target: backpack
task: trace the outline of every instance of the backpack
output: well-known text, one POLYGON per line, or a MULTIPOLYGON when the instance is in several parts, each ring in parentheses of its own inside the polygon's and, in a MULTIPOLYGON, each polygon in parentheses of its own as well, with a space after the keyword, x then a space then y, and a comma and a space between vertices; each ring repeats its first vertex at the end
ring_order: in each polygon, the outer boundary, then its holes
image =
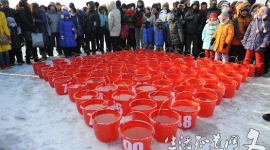
POLYGON ((129 32, 129 28, 127 24, 126 23, 122 26, 120 36, 121 39, 127 39, 128 37, 129 32))

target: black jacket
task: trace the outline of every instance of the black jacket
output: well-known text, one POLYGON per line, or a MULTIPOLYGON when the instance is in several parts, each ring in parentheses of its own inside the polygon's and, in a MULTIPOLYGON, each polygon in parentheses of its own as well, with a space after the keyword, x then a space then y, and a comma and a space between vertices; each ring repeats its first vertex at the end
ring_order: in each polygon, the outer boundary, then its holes
POLYGON ((87 3, 91 5, 91 9, 89 9, 85 12, 84 23, 84 30, 89 32, 90 31, 96 31, 97 28, 100 27, 100 19, 98 14, 97 11, 94 10, 95 6, 94 7, 94 3, 95 2, 91 1, 87 3), (96 25, 94 25, 94 22, 96 22, 96 25))
POLYGON ((12 48, 21 48, 21 39, 19 35, 18 34, 17 27, 10 27, 11 40, 11 44, 12 48))
POLYGON ((188 34, 196 34, 200 35, 204 27, 204 25, 205 19, 203 19, 204 17, 203 13, 199 10, 199 4, 198 1, 193 1, 195 2, 191 5, 195 5, 195 3, 198 7, 197 9, 192 9, 188 10, 188 11, 185 15, 186 25, 186 29, 188 30, 186 30, 188 34))
POLYGON ((0 8, 0 12, 1 11, 5 14, 6 18, 11 17, 15 19, 16 18, 16 14, 14 9, 10 8, 0 8))
POLYGON ((36 30, 33 24, 33 20, 31 19, 27 19, 32 17, 30 16, 31 17, 27 17, 25 11, 23 7, 21 7, 17 9, 16 12, 16 21, 18 20, 17 24, 19 25, 17 26, 20 26, 22 30, 22 32, 26 32, 28 31, 32 32, 36 32, 36 30))

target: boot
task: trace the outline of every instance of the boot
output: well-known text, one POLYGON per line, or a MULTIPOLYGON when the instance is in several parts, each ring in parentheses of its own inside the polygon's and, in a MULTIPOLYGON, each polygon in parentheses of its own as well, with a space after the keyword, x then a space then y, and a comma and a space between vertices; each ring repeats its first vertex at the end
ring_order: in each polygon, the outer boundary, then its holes
POLYGON ((31 65, 32 64, 30 60, 30 56, 26 56, 26 64, 31 65))

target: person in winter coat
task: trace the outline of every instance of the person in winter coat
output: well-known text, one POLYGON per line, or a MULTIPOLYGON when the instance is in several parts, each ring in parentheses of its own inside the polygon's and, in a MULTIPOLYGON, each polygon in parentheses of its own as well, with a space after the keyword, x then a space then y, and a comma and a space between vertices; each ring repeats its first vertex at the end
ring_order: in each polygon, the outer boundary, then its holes
POLYGON ((215 41, 214 49, 215 53, 215 60, 222 60, 222 61, 224 65, 227 61, 228 63, 228 55, 231 43, 233 39, 234 35, 234 28, 233 23, 230 19, 230 17, 228 13, 226 12, 224 12, 218 17, 220 21, 220 25, 218 27, 213 36, 210 44, 213 45, 215 41))
POLYGON ((187 30, 186 45, 186 51, 190 51, 191 49, 191 44, 193 41, 193 45, 192 54, 195 58, 195 60, 198 56, 199 52, 199 44, 198 42, 202 33, 202 31, 204 27, 204 23, 205 21, 203 17, 204 15, 200 12, 199 7, 199 1, 194 1, 192 5, 191 6, 192 9, 187 12, 185 16, 185 19, 187 23, 186 30, 187 30))
POLYGON ((64 17, 65 18, 60 21, 59 26, 60 42, 59 42, 61 47, 63 47, 66 58, 70 58, 74 53, 77 45, 76 39, 78 34, 77 33, 76 27, 73 22, 70 18, 70 14, 68 12, 64 12, 63 15, 64 17))
POLYGON ((141 44, 142 42, 143 48, 144 48, 148 50, 153 49, 153 38, 152 34, 153 30, 153 26, 155 23, 155 14, 154 16, 151 12, 151 8, 150 7, 146 7, 145 12, 144 16, 143 14, 142 24, 143 22, 142 27, 142 33, 143 33, 141 38, 142 40, 141 44))
MULTIPOLYGON (((47 52, 50 44, 49 39, 49 34, 47 29, 48 21, 46 16, 44 12, 45 11, 40 10, 39 5, 36 3, 32 3, 31 5, 31 9, 33 21, 35 28, 38 29, 39 33, 43 33, 44 39, 44 48, 39 48, 39 51, 42 56, 42 60, 46 60, 47 58, 47 52)), ((34 48, 33 47, 33 51, 36 51, 38 49, 34 48)), ((50 59, 52 59, 52 56, 50 56, 50 59)), ((37 52, 33 52, 35 53, 37 52)), ((38 57, 37 55, 36 57, 38 57)))
POLYGON ((9 7, 9 1, 7 0, 1 0, 0 4, 1 2, 2 6, 0 7, 0 11, 2 11, 5 15, 7 19, 9 17, 16 18, 16 15, 15 10, 9 7))
MULTIPOLYGON (((11 45, 9 44, 0 44, 0 65, 1 69, 6 69, 10 67, 10 64, 9 55, 8 51, 11 50, 11 45)), ((12 39, 10 37, 10 33, 7 25, 7 21, 4 13, 2 12, 0 12, 0 21, 1 19, 0 26, 0 34, 7 37, 8 39, 12 39)))
POLYGON ((31 33, 39 32, 38 31, 34 26, 33 23, 32 15, 30 9, 26 1, 21 0, 19 3, 18 8, 16 11, 16 16, 18 19, 20 21, 16 23, 21 27, 23 35, 25 40, 26 46, 26 64, 32 65, 30 64, 32 64, 30 60, 31 54, 33 55, 35 63, 39 61, 37 56, 37 52, 35 50, 33 51, 31 33))
MULTIPOLYGON (((267 49, 264 55, 264 73, 268 73, 270 66, 269 68, 270 64, 270 47, 268 44, 267 49)), ((267 0, 265 6, 269 7, 268 8, 269 10, 270 6, 270 1, 268 0, 267 0)), ((270 22, 270 16, 268 13, 267 20, 269 20, 270 22)))
POLYGON ((86 44, 85 50, 88 56, 90 53, 90 46, 89 42, 91 41, 91 46, 93 55, 95 55, 96 51, 96 45, 95 41, 97 29, 100 25, 100 19, 97 11, 94 10, 95 8, 94 2, 92 1, 90 1, 86 3, 86 4, 88 8, 89 9, 85 12, 84 23, 85 40, 86 44))
POLYGON ((183 30, 181 23, 177 20, 176 20, 174 15, 171 13, 170 13, 168 18, 169 24, 169 33, 168 31, 169 44, 172 48, 174 51, 174 53, 181 53, 182 49, 180 49, 180 43, 181 45, 184 41, 184 37, 183 30))
POLYGON ((270 39, 270 21, 266 19, 268 18, 266 17, 270 14, 269 9, 270 8, 265 7, 261 7, 258 11, 258 12, 254 17, 254 19, 250 24, 248 28, 242 41, 243 46, 247 49, 246 54, 244 61, 244 64, 250 64, 255 53, 256 64, 255 71, 255 76, 262 76, 264 72, 264 55, 265 51, 270 39))
POLYGON ((85 15, 85 14, 82 10, 78 10, 78 12, 76 8, 72 7, 70 10, 70 13, 71 19, 76 27, 77 32, 78 32, 76 40, 77 44, 76 50, 75 51, 75 55, 79 56, 81 53, 80 49, 81 49, 82 44, 83 32, 83 26, 82 21, 83 23, 83 18, 85 15))
POLYGON ((21 35, 21 31, 18 27, 16 22, 14 18, 10 17, 8 17, 7 20, 9 29, 11 36, 11 43, 12 49, 9 51, 13 51, 9 53, 10 59, 10 65, 14 65, 15 61, 15 55, 17 59, 17 63, 20 65, 24 64, 25 62, 23 61, 21 47, 22 47, 20 35, 21 35))
POLYGON ((219 24, 219 22, 217 18, 217 14, 215 13, 211 13, 208 20, 207 19, 207 24, 206 24, 202 33, 202 37, 203 45, 202 49, 205 49, 205 57, 211 59, 209 60, 214 60, 215 54, 215 52, 213 50, 214 45, 210 45, 212 37, 214 34, 219 24))
POLYGON ((104 38, 106 34, 106 32, 108 28, 108 17, 106 11, 106 6, 101 5, 100 7, 99 5, 99 10, 100 26, 99 31, 98 36, 99 34, 100 48, 101 52, 104 53, 104 38))
POLYGON ((51 56, 53 56, 53 50, 55 46, 55 43, 57 43, 56 48, 57 51, 59 56, 61 56, 63 54, 62 49, 59 44, 59 23, 61 19, 61 14, 57 10, 56 4, 54 2, 50 2, 50 4, 48 6, 48 10, 46 14, 47 17, 49 22, 50 32, 51 30, 50 37, 50 46, 48 51, 48 55, 51 56))
POLYGON ((221 11, 222 10, 218 9, 217 4, 217 0, 210 0, 210 8, 206 10, 208 11, 204 12, 207 14, 205 14, 207 19, 209 18, 210 14, 214 12, 215 13, 216 13, 218 17, 220 15, 221 11))
MULTIPOLYGON (((124 28, 125 23, 124 20, 125 13, 127 9, 127 6, 124 2, 121 6, 120 13, 121 11, 121 32, 123 27, 124 28)), ((120 32, 121 44, 121 45, 123 48, 127 46, 127 38, 125 38, 121 37, 121 33, 120 32)))
POLYGON ((263 4, 255 3, 255 4, 251 6, 249 14, 251 15, 252 19, 253 19, 255 15, 256 15, 258 10, 262 7, 263 7, 263 4))
POLYGON ((162 5, 162 9, 159 14, 159 18, 164 22, 168 21, 167 20, 167 16, 169 12, 170 13, 171 12, 169 8, 169 4, 170 3, 166 2, 162 5))
POLYGON ((121 14, 119 9, 117 9, 115 1, 111 1, 107 4, 107 8, 109 13, 108 17, 109 29, 112 42, 113 46, 113 50, 115 51, 119 49, 119 47, 121 47, 120 35, 121 29, 121 14))
POLYGON ((141 47, 141 35, 142 19, 144 12, 145 14, 144 2, 142 0, 138 0, 137 5, 135 16, 136 20, 135 28, 135 32, 136 46, 137 49, 141 47))
POLYGON ((159 12, 157 4, 153 4, 151 10, 152 10, 151 13, 154 14, 156 19, 160 18, 159 17, 159 12))
POLYGON ((237 57, 237 60, 241 62, 244 60, 245 55, 246 51, 243 46, 241 42, 242 41, 245 34, 246 30, 247 29, 249 25, 252 20, 251 16, 249 14, 249 6, 243 6, 240 11, 238 15, 238 17, 234 18, 234 27, 235 35, 233 39, 229 53, 230 59, 229 61, 231 62, 235 62, 235 57, 237 57), (234 57, 231 57, 232 55, 234 57))
POLYGON ((135 12, 136 11, 132 10, 132 7, 129 3, 127 6, 127 10, 125 14, 123 20, 124 18, 123 22, 127 24, 129 29, 128 31, 127 46, 131 47, 129 48, 135 50, 136 48, 135 30, 136 23, 135 12))
POLYGON ((161 19, 157 19, 155 25, 154 29, 153 34, 154 39, 153 39, 155 47, 156 47, 156 51, 163 51, 163 47, 165 40, 165 34, 164 23, 161 19))

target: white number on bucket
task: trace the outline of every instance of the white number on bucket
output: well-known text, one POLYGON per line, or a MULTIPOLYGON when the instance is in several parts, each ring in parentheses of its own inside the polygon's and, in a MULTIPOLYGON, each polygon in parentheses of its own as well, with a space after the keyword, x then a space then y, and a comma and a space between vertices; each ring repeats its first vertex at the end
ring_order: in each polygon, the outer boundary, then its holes
POLYGON ((87 113, 88 116, 90 117, 89 124, 91 127, 93 124, 93 123, 91 119, 91 113, 87 113))
POLYGON ((103 97, 103 93, 99 93, 98 98, 99 99, 104 100, 103 97))
POLYGON ((124 139, 123 142, 123 146, 125 150, 144 150, 144 146, 143 143, 139 142, 137 142, 132 145, 132 143, 127 140, 124 139))
POLYGON ((67 93, 67 84, 62 84, 62 85, 64 88, 64 93, 67 93))
POLYGON ((180 127, 184 126, 182 127, 187 128, 191 127, 192 124, 191 123, 192 117, 190 116, 184 116, 183 118, 183 122, 181 118, 180 120, 181 120, 179 123, 179 127, 180 127))
POLYGON ((120 114, 123 114, 123 109, 121 104, 117 103, 115 104, 116 106, 117 111, 118 110, 120 114))

